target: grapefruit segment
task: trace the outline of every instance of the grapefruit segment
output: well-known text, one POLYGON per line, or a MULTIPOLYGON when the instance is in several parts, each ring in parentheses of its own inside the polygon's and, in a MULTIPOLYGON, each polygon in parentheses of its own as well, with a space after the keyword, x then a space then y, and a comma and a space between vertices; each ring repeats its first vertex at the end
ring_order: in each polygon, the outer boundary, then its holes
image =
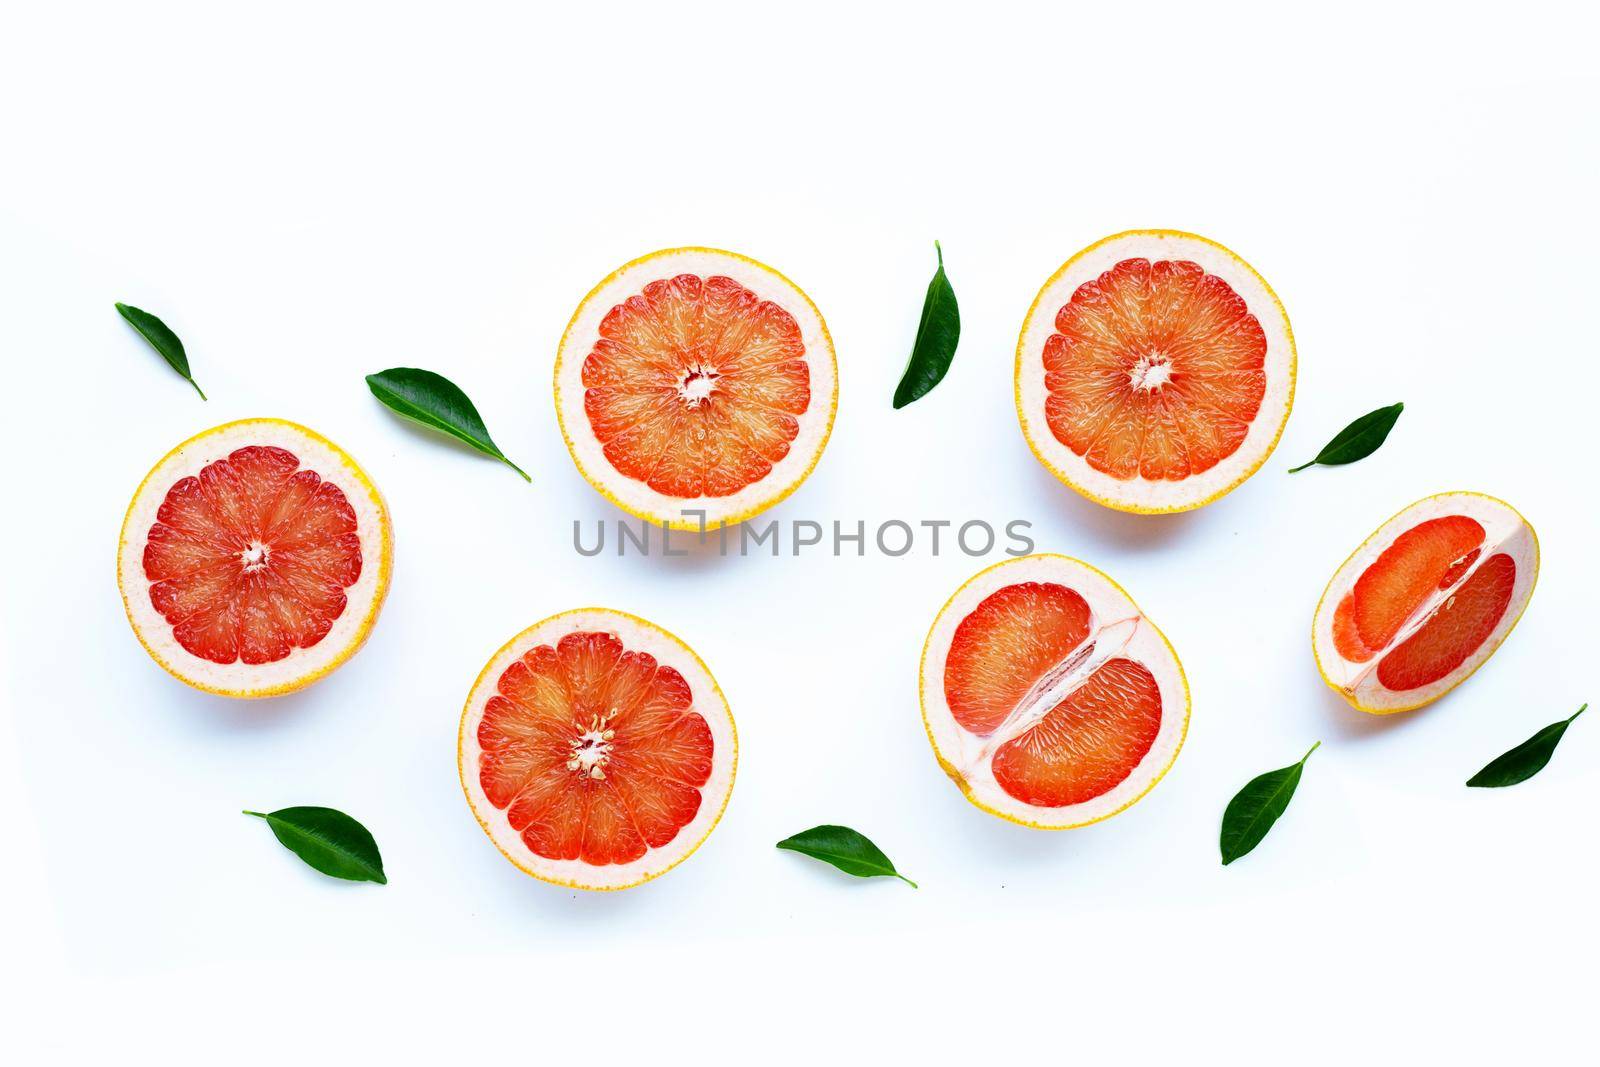
POLYGON ((1131 775, 1150 750, 1159 734, 1162 708, 1159 687, 1149 669, 1134 660, 1119 658, 1107 661, 1032 728, 998 747, 992 765, 995 779, 1008 795, 1030 806, 1054 808, 1083 804, 1107 793, 1131 775))
POLYGON ((1067 828, 1098 821, 1126 808, 1150 790, 1175 759, 1187 726, 1190 699, 1182 668, 1163 635, 1113 581, 1084 563, 1061 556, 1035 555, 1001 563, 978 574, 959 589, 935 619, 922 655, 921 696, 924 721, 939 764, 975 805, 1001 817, 1039 828, 1067 828))
POLYGON ((1042 288, 1024 323, 1016 354, 1016 403, 1023 432, 1036 456, 1066 484, 1102 504, 1128 511, 1169 512, 1198 507, 1225 494, 1259 468, 1275 446, 1292 404, 1296 356, 1287 317, 1272 290, 1243 260, 1206 238, 1174 231, 1144 230, 1114 235, 1073 256, 1042 288))
POLYGON ((1384 714, 1427 705, 1467 677, 1490 656, 1517 621, 1532 594, 1538 568, 1538 544, 1530 525, 1505 502, 1476 493, 1447 493, 1421 500, 1388 521, 1356 551, 1331 580, 1313 621, 1313 651, 1325 681, 1360 710, 1384 714))
POLYGON ((657 876, 690 854, 715 825, 731 791, 736 753, 733 721, 720 692, 701 661, 677 639, 642 619, 603 609, 585 609, 545 619, 504 646, 478 678, 463 714, 458 753, 463 788, 479 822, 504 854, 528 874, 563 885, 595 889, 625 888, 657 876))
POLYGON ((960 622, 952 639, 943 684, 950 712, 964 729, 981 737, 992 733, 1013 711, 1039 679, 1081 645, 1089 633, 1090 615, 1088 605, 1076 591, 1055 583, 1030 582, 1001 587, 960 622))
POLYGON ((1450 674, 1487 640, 1505 614, 1516 585, 1516 565, 1510 555, 1498 552, 1462 582, 1410 637, 1401 643, 1378 664, 1378 679, 1388 690, 1407 691, 1422 688, 1450 674))
POLYGON ((820 314, 801 291, 776 271, 736 254, 701 247, 661 251, 627 264, 601 283, 581 303, 562 339, 555 374, 556 405, 564 436, 581 473, 609 499, 635 516, 681 529, 698 529, 704 511, 706 526, 741 521, 785 497, 805 479, 819 457, 831 428, 837 390, 832 344, 820 314))
POLYGON ((308 429, 279 419, 252 419, 216 427, 182 444, 157 464, 138 489, 123 524, 117 575, 128 616, 141 642, 161 666, 191 686, 222 695, 252 697, 288 692, 315 681, 346 660, 364 641, 386 594, 391 566, 391 536, 387 511, 373 484, 344 452, 308 429))

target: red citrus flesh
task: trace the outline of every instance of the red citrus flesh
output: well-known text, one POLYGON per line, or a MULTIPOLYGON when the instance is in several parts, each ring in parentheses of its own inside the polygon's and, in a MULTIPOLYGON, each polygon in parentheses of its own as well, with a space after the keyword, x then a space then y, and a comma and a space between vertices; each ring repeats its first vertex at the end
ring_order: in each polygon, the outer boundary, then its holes
POLYGON ((1235 452, 1244 441, 1265 395, 1267 341, 1261 324, 1227 282, 1190 261, 1124 260, 1080 287, 1056 315, 1055 328, 1043 349, 1046 391, 1045 419, 1054 437, 1098 471, 1116 478, 1178 481, 1208 470, 1235 452))
MULTIPOLYGON (((1161 700, 1154 676, 1140 663, 1121 657, 1107 660, 1035 724, 998 746, 991 765, 997 783, 1011 797, 1035 806, 1057 807, 1081 803, 1106 793, 1129 776, 1153 746, 1161 724, 1161 700)), ((1055 583, 1025 582, 1001 588, 984 599, 956 628, 946 662, 944 685, 947 704, 960 727, 980 737, 994 733, 1045 676, 1065 664, 1090 636, 1092 613, 1079 592, 1055 583)))
POLYGON ((670 842, 697 814, 712 770, 713 740, 707 721, 692 708, 693 696, 683 675, 646 653, 629 651, 610 633, 582 632, 566 635, 555 646, 537 645, 504 670, 479 724, 479 781, 489 802, 503 811, 530 851, 551 860, 579 860, 594 865, 629 863, 670 842))
POLYGON ((1127 778, 1153 746, 1161 724, 1161 701, 1155 677, 1143 665, 1124 657, 1107 660, 1080 686, 1028 731, 1000 746, 991 765, 996 780, 1008 794, 1030 805, 1053 807, 1082 803, 1107 792, 1127 778))
POLYGON ((1378 662, 1377 680, 1391 690, 1402 691, 1432 684, 1456 669, 1491 635, 1510 602, 1516 579, 1516 561, 1504 553, 1493 555, 1462 581, 1481 554, 1486 532, 1480 523, 1464 515, 1450 515, 1424 521, 1400 534, 1358 578, 1336 607, 1333 623, 1334 648, 1348 661, 1362 664, 1381 654, 1431 596, 1454 589, 1421 626, 1378 662))
POLYGON ((987 736, 1001 724, 1039 679, 1061 662, 1089 636, 1090 609, 1080 593, 1055 583, 1026 582, 1001 588, 984 599, 956 628, 946 663, 945 682, 946 701, 957 723, 972 734, 987 736))
POLYGON ((296 648, 309 648, 323 639, 346 608, 346 591, 361 575, 362 557, 356 515, 342 490, 301 465, 297 456, 283 448, 246 445, 177 482, 167 491, 150 531, 142 560, 152 605, 172 626, 175 640, 190 653, 216 663, 266 664, 284 659, 296 648))
POLYGON ((1455 591, 1424 624, 1378 664, 1378 680, 1389 689, 1399 691, 1417 688, 1436 682, 1460 666, 1492 634, 1511 600, 1516 578, 1516 561, 1502 553, 1490 557, 1455 591))
POLYGON ((607 313, 599 327, 600 337, 583 363, 584 408, 591 427, 609 462, 621 473, 667 495, 684 498, 729 496, 765 477, 788 452, 810 401, 810 375, 799 325, 792 314, 727 277, 683 274, 654 281, 607 313))
POLYGON ((1366 662, 1387 646, 1411 616, 1431 594, 1454 583, 1476 557, 1484 540, 1484 529, 1477 521, 1459 514, 1428 520, 1404 532, 1364 571, 1336 608, 1334 624, 1335 645, 1341 656, 1353 662, 1366 662))

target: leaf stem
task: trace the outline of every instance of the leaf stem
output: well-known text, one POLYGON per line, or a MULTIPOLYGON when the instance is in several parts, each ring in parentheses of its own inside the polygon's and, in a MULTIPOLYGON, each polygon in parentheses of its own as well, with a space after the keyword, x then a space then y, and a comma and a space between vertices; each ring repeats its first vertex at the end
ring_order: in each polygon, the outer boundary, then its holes
POLYGON ((1316 464, 1316 459, 1296 467, 1288 469, 1288 473, 1296 473, 1316 464))
POLYGON ((1323 743, 1320 740, 1313 745, 1302 758, 1298 763, 1302 766, 1309 758, 1312 753, 1323 743))
POLYGON ((249 810, 243 810, 242 813, 251 816, 263 819, 269 818, 266 814, 249 810))
POLYGON ((502 455, 498 458, 509 467, 524 478, 530 485, 532 480, 530 476, 508 458, 502 455))
POLYGON ((913 881, 902 874, 896 872, 895 876, 910 886, 914 889, 918 889, 919 887, 916 882, 913 881))
POLYGON ((1584 705, 1579 708, 1577 712, 1567 720, 1566 720, 1569 724, 1579 716, 1587 709, 1588 705, 1586 702, 1584 705))

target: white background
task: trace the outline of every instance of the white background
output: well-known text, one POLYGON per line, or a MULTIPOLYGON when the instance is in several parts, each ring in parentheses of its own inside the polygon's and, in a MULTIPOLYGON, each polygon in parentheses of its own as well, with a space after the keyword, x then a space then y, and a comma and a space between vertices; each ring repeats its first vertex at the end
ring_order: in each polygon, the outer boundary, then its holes
POLYGON ((101 1053, 177 1062, 433 1053, 528 1063, 675 1053, 713 1059, 911 1057, 930 1050, 1017 1063, 1262 1057, 1574 1059, 1592 1033, 1600 719, 1581 718, 1544 774, 1510 791, 1467 791, 1462 781, 1492 756, 1600 694, 1595 685, 1598 101, 1590 25, 1558 6, 915 4, 469 5, 8 5, 0 27, 0 307, 4 307, 6 728, 0 730, 4 1041, 30 1063, 101 1053), (1032 521, 1039 548, 1081 556, 1115 575, 1174 641, 1194 687, 1193 727, 1171 775, 1133 810, 1087 830, 1052 835, 1008 825, 969 806, 933 763, 916 708, 917 657, 933 613, 982 562, 965 556, 583 559, 571 549, 571 523, 619 516, 575 472, 556 429, 549 380, 561 327, 592 283, 637 253, 688 242, 733 248, 773 264, 810 292, 834 331, 842 379, 836 429, 816 473, 772 518, 1032 521), (1011 407, 1014 338, 1037 287, 1067 256, 1108 232, 1151 225, 1212 235, 1254 263, 1286 302, 1300 346, 1300 390, 1281 448, 1260 473, 1220 503, 1177 518, 1124 517, 1078 499, 1032 460, 1011 407), (731 699, 743 747, 728 814, 699 854, 662 880, 623 894, 579 895, 529 880, 498 855, 470 817, 455 775, 455 731, 466 689, 500 642, 538 618, 595 602, 662 622, 703 654, 731 699), (188 691, 155 668, 130 635, 114 586, 115 536, 132 489, 169 446, 211 424, 256 414, 303 420, 351 450, 389 497, 398 536, 393 593, 367 648, 332 678, 292 698, 244 706, 188 691), (1385 517, 1422 495, 1461 487, 1504 496, 1539 530, 1545 567, 1521 628, 1470 683, 1427 710, 1382 721, 1350 711, 1318 681, 1306 636, 1315 601, 1336 564, 1385 517), (535 481, 401 423, 368 395, 362 374, 396 364, 442 370, 475 398, 497 440, 535 481), (387 887, 337 883, 305 869, 238 809, 333 804, 374 829, 392 879, 387 887), (950 377, 908 410, 891 410, 939 237, 965 326, 950 377), (1221 807, 1249 776, 1291 761, 1321 738, 1293 807, 1256 853, 1224 870, 1215 844, 1221 807), (771 845, 825 820, 866 831, 923 887, 857 881, 771 845), (1398 399, 1408 407, 1388 446, 1359 466, 1286 475, 1355 415, 1398 399), (210 403, 202 403, 114 314, 116 299, 157 311, 181 334, 210 403))

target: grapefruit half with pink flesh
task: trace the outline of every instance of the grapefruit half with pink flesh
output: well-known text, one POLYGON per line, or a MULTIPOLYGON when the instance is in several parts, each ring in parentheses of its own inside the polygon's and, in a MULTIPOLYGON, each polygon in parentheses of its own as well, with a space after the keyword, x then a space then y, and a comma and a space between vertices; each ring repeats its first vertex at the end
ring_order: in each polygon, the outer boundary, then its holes
POLYGON ((797 489, 817 463, 830 433, 837 400, 837 373, 832 342, 820 312, 797 286, 773 269, 736 253, 696 247, 663 250, 630 262, 602 281, 580 304, 562 338, 556 362, 554 392, 559 422, 571 456, 586 480, 621 509, 650 522, 688 530, 741 522, 778 502, 797 489))
POLYGON ((978 573, 956 592, 934 620, 921 659, 920 695, 924 722, 939 764, 974 805, 1003 818, 1039 829, 1066 829, 1100 821, 1127 808, 1151 790, 1175 760, 1186 733, 1191 700, 1182 666, 1167 639, 1118 585, 1094 567, 1064 556, 1041 554, 1006 561, 978 573))
POLYGON ((127 616, 141 644, 163 669, 195 688, 225 696, 264 697, 293 691, 320 679, 347 660, 366 641, 387 593, 392 566, 392 533, 386 504, 366 474, 341 448, 304 426, 278 419, 249 419, 212 428, 180 444, 154 467, 139 486, 124 518, 118 554, 118 581, 127 616))
POLYGON ((1276 445, 1292 407, 1297 357, 1288 318, 1276 295, 1254 268, 1224 247, 1198 235, 1166 230, 1135 230, 1108 237, 1073 256, 1044 285, 1026 316, 1016 353, 1015 400, 1023 432, 1034 454, 1057 478, 1091 500, 1126 512, 1157 513, 1190 510, 1220 498, 1258 470, 1276 445))
POLYGON ((1328 584, 1313 619, 1313 653, 1325 682, 1359 710, 1383 714, 1415 709, 1435 700, 1467 678, 1490 657, 1518 621, 1533 592, 1539 565, 1538 541, 1530 524, 1507 503, 1479 493, 1451 492, 1422 499, 1388 520, 1347 559, 1328 584))
POLYGON ((556 615, 525 630, 495 653, 469 694, 458 737, 458 769, 469 804, 481 826, 509 861, 533 877, 568 887, 601 890, 628 888, 661 875, 690 855, 713 830, 730 797, 737 760, 736 727, 727 703, 704 662, 677 637, 641 618, 609 609, 587 608, 556 615))

